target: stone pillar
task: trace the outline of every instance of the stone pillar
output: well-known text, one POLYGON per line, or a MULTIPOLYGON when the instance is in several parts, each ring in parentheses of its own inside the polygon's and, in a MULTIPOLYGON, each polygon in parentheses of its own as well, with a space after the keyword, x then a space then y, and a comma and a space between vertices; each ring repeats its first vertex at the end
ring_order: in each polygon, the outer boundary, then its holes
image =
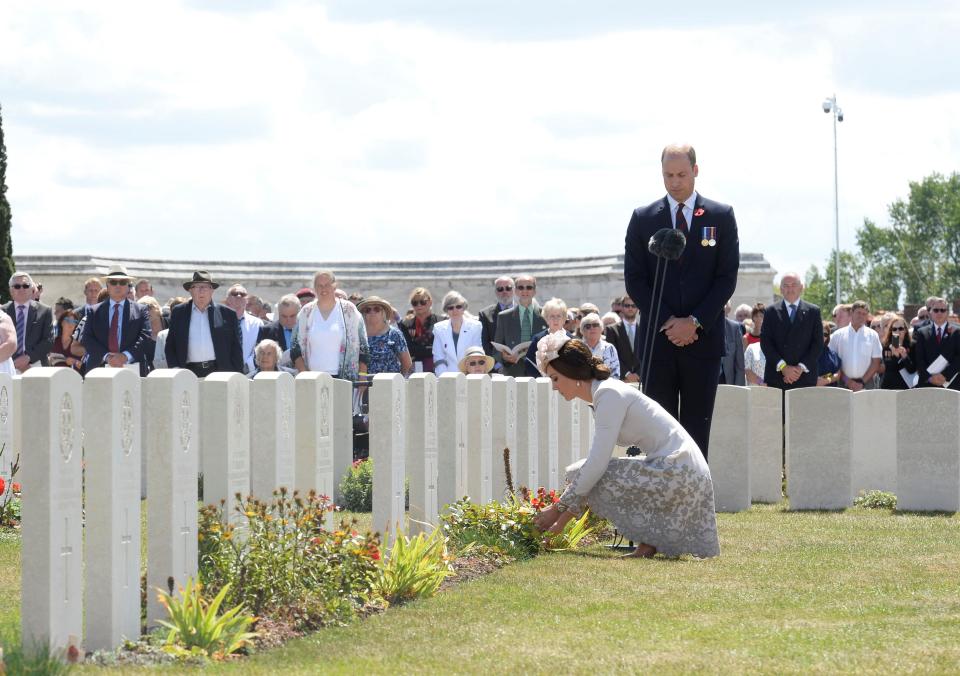
POLYGON ((466 452, 468 469, 467 474, 468 479, 467 492, 473 502, 486 503, 492 501, 492 431, 491 427, 492 407, 492 384, 489 376, 474 374, 466 376, 467 388, 467 421, 468 427, 466 452))
POLYGON ((413 373, 407 381, 406 406, 407 415, 406 434, 406 465, 410 483, 409 516, 409 535, 414 536, 430 529, 423 524, 437 525, 439 510, 437 498, 438 447, 437 416, 437 377, 431 373, 413 373))
POLYGON ((851 476, 851 391, 839 388, 813 387, 786 391, 786 411, 787 491, 791 510, 836 510, 851 506, 850 486, 851 476))
POLYGON ((552 382, 548 377, 536 378, 537 400, 538 459, 538 475, 540 485, 548 489, 555 489, 560 487, 560 479, 558 475, 558 394, 552 389, 552 382))
MULTIPOLYGON (((250 406, 249 379, 241 373, 215 372, 199 381, 200 415, 199 437, 201 470, 203 475, 203 503, 218 505, 224 500, 223 512, 225 520, 237 525, 243 521, 237 510, 238 503, 237 494, 244 498, 251 495, 250 427, 250 406)), ((253 489, 253 494, 260 499, 270 500, 270 492, 263 494, 253 489)))
MULTIPOLYGON (((335 381, 328 373, 308 371, 297 375, 293 384, 295 393, 295 434, 296 454, 295 487, 305 496, 312 490, 321 495, 325 495, 335 500, 336 483, 334 477, 334 415, 336 408, 335 401, 337 394, 334 385, 335 381)), ((331 512, 326 520, 328 527, 334 526, 334 516, 331 512)))
POLYGON ((851 401, 852 433, 851 444, 851 494, 854 500, 861 490, 882 490, 896 494, 897 458, 897 390, 866 390, 854 393, 851 401))
POLYGON ((250 410, 254 414, 249 416, 251 483, 253 494, 267 500, 273 491, 285 486, 290 494, 296 489, 295 468, 295 434, 296 430, 295 387, 293 375, 285 372, 258 373, 250 383, 250 410))
POLYGON ((374 375, 369 397, 370 405, 370 456, 373 462, 373 480, 372 513, 373 529, 383 533, 384 547, 390 547, 398 535, 404 531, 405 493, 405 400, 405 382, 403 376, 397 373, 374 375))
POLYGON ((350 468, 354 460, 353 397, 353 383, 347 380, 332 379, 333 411, 331 426, 333 445, 333 487, 335 499, 338 503, 342 502, 342 495, 339 490, 340 484, 350 468))
POLYGON ((141 535, 140 506, 141 474, 140 377, 128 369, 98 368, 88 373, 83 386, 86 508, 85 576, 86 640, 83 646, 89 650, 113 650, 120 645, 124 637, 135 640, 140 636, 141 598, 140 593, 141 535))
POLYGON ((515 486, 518 491, 524 486, 534 492, 541 485, 539 475, 539 437, 537 420, 538 402, 538 393, 535 379, 526 377, 516 378, 517 388, 517 473, 514 478, 515 486))
POLYGON ((14 401, 14 380, 9 374, 0 373, 0 474, 5 484, 5 490, 0 496, 0 501, 11 493, 13 480, 20 480, 11 478, 11 467, 16 461, 19 450, 14 443, 15 411, 17 407, 14 401))
POLYGON ((198 453, 199 419, 198 381, 193 373, 184 369, 160 369, 152 372, 142 383, 142 394, 145 402, 144 410, 149 412, 143 448, 147 455, 148 486, 147 517, 148 541, 147 564, 147 621, 150 628, 160 619, 167 619, 168 614, 156 599, 156 589, 168 590, 168 582, 171 577, 175 593, 186 584, 187 578, 197 578, 198 554, 198 485, 199 463, 198 453))
POLYGON ((750 436, 752 427, 750 402, 751 388, 731 385, 719 385, 714 406, 709 444, 710 452, 709 466, 713 480, 716 510, 720 512, 735 512, 749 509, 751 504, 750 436))
POLYGON ((446 372, 439 377, 437 387, 438 415, 438 460, 437 501, 441 510, 467 495, 466 430, 466 377, 458 372, 446 372))
POLYGON ((510 473, 512 480, 516 482, 517 428, 517 402, 516 383, 513 377, 494 375, 491 382, 492 396, 492 447, 493 451, 491 479, 492 498, 501 501, 507 496, 506 469, 504 457, 504 449, 508 449, 510 473))
POLYGON ((771 387, 751 386, 750 405, 751 409, 750 460, 751 469, 750 476, 752 501, 764 503, 778 503, 782 498, 783 464, 783 394, 781 390, 771 387))
POLYGON ((578 400, 566 401, 563 397, 557 395, 558 413, 558 477, 559 487, 563 487, 565 479, 565 468, 581 458, 580 408, 577 404, 578 400))
POLYGON ((931 387, 898 392, 896 406, 898 451, 897 458, 897 509, 907 511, 938 511, 953 512, 960 511, 960 393, 953 390, 931 387))
POLYGON ((82 513, 82 444, 81 432, 82 408, 81 377, 71 369, 36 367, 25 372, 21 381, 21 395, 29 404, 22 407, 23 446, 21 467, 25 489, 21 509, 23 539, 21 553, 21 625, 23 646, 28 649, 44 646, 57 650, 73 645, 80 646, 83 624, 82 569, 83 522, 82 513))

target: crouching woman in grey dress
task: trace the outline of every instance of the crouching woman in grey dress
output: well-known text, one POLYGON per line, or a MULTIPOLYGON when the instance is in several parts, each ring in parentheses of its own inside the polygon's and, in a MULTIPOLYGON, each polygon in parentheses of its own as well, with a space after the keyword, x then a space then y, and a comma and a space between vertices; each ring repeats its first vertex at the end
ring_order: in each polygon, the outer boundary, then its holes
POLYGON ((583 342, 557 333, 543 337, 538 346, 538 367, 553 381, 553 387, 567 400, 582 399, 593 406, 596 430, 587 458, 567 467, 567 486, 558 503, 537 515, 536 526, 543 531, 560 532, 569 520, 589 507, 593 513, 612 522, 619 532, 634 542, 640 543, 630 556, 649 557, 657 553, 672 557, 687 554, 703 558, 720 555, 711 474, 702 453, 685 429, 657 403, 629 385, 610 377, 610 371, 583 342), (645 451, 645 457, 611 457, 617 444, 626 447, 634 445, 645 451))

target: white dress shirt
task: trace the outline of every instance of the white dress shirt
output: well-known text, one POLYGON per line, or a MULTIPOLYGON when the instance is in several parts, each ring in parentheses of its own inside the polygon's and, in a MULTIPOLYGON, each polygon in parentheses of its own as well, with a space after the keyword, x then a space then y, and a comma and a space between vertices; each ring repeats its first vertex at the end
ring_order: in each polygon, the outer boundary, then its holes
POLYGON ((216 358, 210 327, 209 312, 213 304, 203 310, 199 310, 196 305, 192 306, 188 337, 187 362, 194 363, 212 361, 216 358))
MULTIPOLYGON (((694 207, 698 193, 694 190, 689 197, 684 202, 683 214, 686 221, 688 232, 691 232, 694 207)), ((667 197, 671 215, 671 222, 676 229, 676 217, 677 207, 680 203, 668 194, 667 197)))
POLYGON ((854 330, 851 324, 839 329, 832 334, 829 346, 840 357, 842 370, 847 378, 861 378, 870 367, 872 359, 882 357, 882 349, 878 334, 868 326, 864 325, 858 330, 854 330))

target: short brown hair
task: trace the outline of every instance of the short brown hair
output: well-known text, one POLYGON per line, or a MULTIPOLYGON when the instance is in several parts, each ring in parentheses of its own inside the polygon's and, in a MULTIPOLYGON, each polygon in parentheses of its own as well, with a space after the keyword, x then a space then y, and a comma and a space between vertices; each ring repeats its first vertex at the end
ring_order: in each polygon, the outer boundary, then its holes
POLYGON ((583 381, 595 379, 603 381, 611 377, 611 370, 602 360, 594 356, 589 347, 582 341, 578 339, 571 339, 562 345, 558 351, 558 356, 547 364, 566 377, 583 381))
POLYGON ((669 156, 686 156, 690 163, 691 167, 696 165, 696 153, 693 147, 688 144, 671 144, 664 147, 661 156, 661 164, 669 156))
POLYGON ((869 306, 867 302, 862 300, 858 300, 851 304, 851 311, 854 311, 858 309, 862 309, 869 313, 870 311, 869 306))

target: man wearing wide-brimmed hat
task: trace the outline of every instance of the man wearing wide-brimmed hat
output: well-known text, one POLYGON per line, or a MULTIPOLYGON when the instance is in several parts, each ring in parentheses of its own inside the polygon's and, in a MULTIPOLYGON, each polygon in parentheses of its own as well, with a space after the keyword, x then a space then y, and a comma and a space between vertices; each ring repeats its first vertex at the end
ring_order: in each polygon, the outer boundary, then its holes
POLYGON ((207 271, 200 270, 193 273, 192 278, 182 285, 190 293, 192 301, 175 306, 171 312, 169 331, 165 348, 167 363, 170 368, 187 368, 201 378, 216 371, 243 372, 243 359, 237 314, 227 306, 213 302, 213 292, 219 286, 207 271))
POLYGON ((109 295, 107 299, 93 307, 84 324, 81 342, 85 349, 84 371, 103 366, 120 368, 130 364, 139 364, 140 375, 145 376, 149 370, 149 364, 145 356, 152 340, 147 309, 138 303, 130 301, 127 296, 132 279, 123 265, 114 264, 103 278, 109 295))

